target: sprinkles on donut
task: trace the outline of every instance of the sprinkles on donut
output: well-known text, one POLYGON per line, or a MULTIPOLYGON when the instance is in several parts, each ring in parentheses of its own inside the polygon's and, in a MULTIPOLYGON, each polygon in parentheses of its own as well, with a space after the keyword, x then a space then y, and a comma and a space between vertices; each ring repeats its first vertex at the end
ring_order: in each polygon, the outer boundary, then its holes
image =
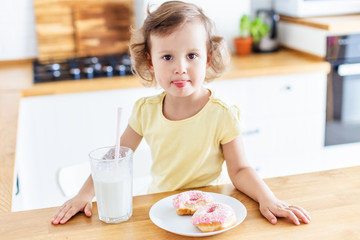
POLYGON ((226 204, 218 203, 211 203, 200 208, 196 211, 192 217, 192 223, 196 226, 203 232, 209 232, 216 231, 228 228, 236 224, 236 217, 232 208, 226 204))
POLYGON ((207 204, 214 202, 214 199, 209 193, 196 190, 191 190, 193 191, 189 191, 183 192, 177 195, 173 200, 173 205, 178 215, 192 215, 201 207, 206 205, 207 204))

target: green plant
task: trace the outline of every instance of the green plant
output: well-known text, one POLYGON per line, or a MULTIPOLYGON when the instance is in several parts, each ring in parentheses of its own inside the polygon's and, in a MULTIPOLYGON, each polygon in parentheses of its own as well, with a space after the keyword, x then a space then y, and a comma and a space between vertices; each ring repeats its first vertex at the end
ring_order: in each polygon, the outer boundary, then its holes
POLYGON ((270 29, 269 25, 262 21, 261 17, 256 17, 252 22, 248 15, 245 14, 241 17, 240 22, 240 37, 252 37, 254 42, 255 43, 259 42, 269 31, 270 29))
POLYGON ((250 37, 251 21, 249 16, 245 14, 245 15, 242 16, 240 20, 240 37, 245 37, 243 38, 250 37))

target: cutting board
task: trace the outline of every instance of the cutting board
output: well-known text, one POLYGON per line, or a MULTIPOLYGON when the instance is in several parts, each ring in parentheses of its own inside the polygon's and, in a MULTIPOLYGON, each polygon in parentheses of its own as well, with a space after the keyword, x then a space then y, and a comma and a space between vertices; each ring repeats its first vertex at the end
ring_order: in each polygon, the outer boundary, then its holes
POLYGON ((40 4, 36 5, 36 1, 35 0, 36 22, 36 26, 38 45, 38 55, 40 59, 73 57, 76 53, 74 37, 75 35, 75 31, 73 25, 73 16, 71 7, 64 4, 40 4))
POLYGON ((75 8, 74 13, 76 48, 79 55, 87 55, 110 54, 116 52, 125 52, 128 48, 128 42, 130 37, 129 28, 132 23, 132 15, 131 8, 123 3, 107 3, 103 4, 90 4, 75 8))
POLYGON ((100 55, 122 53, 128 51, 128 47, 130 36, 129 28, 134 22, 133 0, 104 0, 100 1, 90 0, 34 0, 35 13, 36 19, 36 27, 38 42, 38 60, 43 61, 94 55, 100 55))

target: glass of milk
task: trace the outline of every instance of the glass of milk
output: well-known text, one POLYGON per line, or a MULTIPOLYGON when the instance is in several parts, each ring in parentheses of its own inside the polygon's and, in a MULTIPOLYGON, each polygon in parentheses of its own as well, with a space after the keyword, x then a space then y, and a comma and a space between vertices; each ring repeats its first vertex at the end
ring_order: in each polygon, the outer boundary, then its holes
POLYGON ((133 193, 132 195, 133 173, 133 152, 130 148, 124 147, 120 147, 119 157, 116 160, 115 153, 115 146, 110 147, 105 147, 94 150, 88 154, 89 155, 91 166, 91 171, 94 184, 96 198, 99 218, 102 221, 108 223, 117 223, 127 221, 132 215, 132 201, 133 193))

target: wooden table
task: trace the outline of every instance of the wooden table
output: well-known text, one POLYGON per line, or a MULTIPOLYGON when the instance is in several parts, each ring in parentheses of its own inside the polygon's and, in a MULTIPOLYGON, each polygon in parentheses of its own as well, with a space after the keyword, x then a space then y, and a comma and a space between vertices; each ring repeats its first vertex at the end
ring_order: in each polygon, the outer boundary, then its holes
MULTIPOLYGON (((248 213, 245 221, 235 228, 223 233, 207 238, 218 239, 244 239, 248 240, 295 239, 328 239, 345 240, 360 239, 360 167, 356 167, 275 178, 265 180, 279 198, 293 204, 301 205, 309 211, 312 217, 312 223, 296 226, 284 219, 280 219, 276 225, 271 225, 261 215, 258 209, 258 204, 233 188, 232 184, 206 187, 200 190, 219 193, 231 196, 239 200, 246 206, 248 213)), ((93 217, 88 218, 83 214, 78 214, 65 225, 52 225, 49 219, 57 208, 52 208, 12 213, 0 213, 0 239, 123 239, 128 240, 139 239, 187 239, 188 237, 181 236, 170 233, 154 225, 149 218, 148 214, 151 206, 162 198, 178 193, 178 191, 140 196, 134 197, 134 204, 133 215, 129 221, 118 224, 106 224, 98 220, 98 216, 95 202, 93 208, 93 217)))

